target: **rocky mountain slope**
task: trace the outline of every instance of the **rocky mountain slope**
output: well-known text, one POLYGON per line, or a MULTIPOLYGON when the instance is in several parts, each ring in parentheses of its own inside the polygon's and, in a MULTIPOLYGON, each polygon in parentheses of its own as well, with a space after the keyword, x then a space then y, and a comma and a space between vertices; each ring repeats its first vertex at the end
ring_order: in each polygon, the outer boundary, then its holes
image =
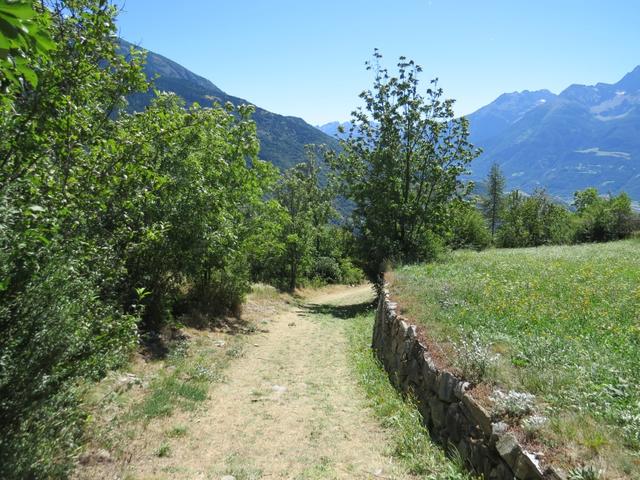
MULTIPOLYGON (((597 187, 602 193, 626 191, 635 200, 640 200, 640 65, 615 84, 598 83, 594 86, 572 85, 558 95, 546 90, 505 93, 491 103, 469 115, 472 142, 483 149, 483 154, 471 164, 472 178, 477 181, 483 180, 494 162, 501 166, 507 178, 507 187, 531 192, 537 188, 546 188, 549 194, 570 203, 574 191, 592 186, 597 187)), ((338 126, 343 125, 348 131, 349 123, 332 122, 317 127, 329 136, 338 135, 338 126)))
POLYGON ((493 162, 500 164, 507 177, 509 188, 520 188, 528 192, 538 187, 545 187, 551 193, 567 199, 578 189, 594 186, 602 191, 615 193, 626 190, 635 200, 640 199, 640 66, 636 68, 615 84, 598 83, 594 86, 572 85, 557 95, 545 90, 504 94, 490 104, 469 115, 472 141, 485 151, 472 165, 473 177, 479 179, 486 175, 493 162))

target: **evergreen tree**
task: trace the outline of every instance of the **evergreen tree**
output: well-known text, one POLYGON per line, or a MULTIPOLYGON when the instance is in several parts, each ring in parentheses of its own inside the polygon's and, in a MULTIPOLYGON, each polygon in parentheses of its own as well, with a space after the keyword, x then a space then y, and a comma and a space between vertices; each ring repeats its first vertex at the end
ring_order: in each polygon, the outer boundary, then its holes
POLYGON ((500 222, 500 216, 502 211, 504 200, 504 196, 505 178, 498 164, 494 163, 491 167, 490 171, 487 177, 487 194, 483 202, 483 210, 486 218, 489 224, 492 237, 493 239, 500 222))

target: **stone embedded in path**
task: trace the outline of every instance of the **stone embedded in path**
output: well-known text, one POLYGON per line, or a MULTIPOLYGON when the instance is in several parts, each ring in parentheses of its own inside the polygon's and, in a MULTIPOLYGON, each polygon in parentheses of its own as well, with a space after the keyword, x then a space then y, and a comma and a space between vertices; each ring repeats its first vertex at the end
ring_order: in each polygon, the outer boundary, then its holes
POLYGON ((272 388, 273 391, 279 394, 280 394, 284 393, 287 389, 287 387, 278 385, 273 385, 272 388))

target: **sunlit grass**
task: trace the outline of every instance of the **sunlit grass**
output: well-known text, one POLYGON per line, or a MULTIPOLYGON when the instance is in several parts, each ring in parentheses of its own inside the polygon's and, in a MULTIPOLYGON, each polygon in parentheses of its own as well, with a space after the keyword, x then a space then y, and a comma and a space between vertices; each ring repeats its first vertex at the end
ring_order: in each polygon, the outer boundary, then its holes
POLYGON ((373 322, 373 314, 363 314, 350 319, 347 327, 350 349, 350 358, 359 383, 364 390, 375 414, 386 429, 392 442, 392 453, 412 475, 435 480, 459 480, 472 478, 464 472, 460 462, 447 458, 443 450, 433 443, 426 428, 422 425, 420 413, 411 402, 406 400, 392 387, 388 377, 370 348, 373 322))
POLYGON ((631 452, 640 451, 640 240, 631 240, 615 243, 505 250, 492 250, 479 253, 466 251, 454 252, 438 263, 400 268, 393 275, 393 291, 408 316, 426 326, 430 335, 441 341, 452 341, 457 344, 472 336, 499 355, 489 379, 510 388, 535 394, 539 403, 554 420, 548 428, 550 437, 562 442, 561 435, 568 435, 580 452, 589 451, 595 457, 604 456, 611 442, 631 452), (565 417, 580 420, 570 428, 557 420, 565 417))

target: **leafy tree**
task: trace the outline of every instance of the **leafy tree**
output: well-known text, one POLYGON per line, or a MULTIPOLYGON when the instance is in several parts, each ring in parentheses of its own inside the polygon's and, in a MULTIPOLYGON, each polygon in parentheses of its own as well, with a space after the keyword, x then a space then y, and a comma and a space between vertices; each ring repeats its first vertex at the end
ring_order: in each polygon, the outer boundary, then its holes
POLYGON ((37 84, 2 92, 0 106, 0 331, 0 467, 0 478, 68 478, 72 457, 78 446, 84 420, 77 385, 83 381, 97 379, 127 359, 142 330, 160 329, 170 318, 180 293, 186 290, 189 304, 217 311, 232 309, 239 304, 249 285, 249 246, 254 245, 261 223, 258 217, 268 210, 263 198, 275 178, 274 168, 257 159, 258 145, 251 107, 201 109, 198 105, 186 110, 176 95, 162 94, 144 113, 127 114, 127 96, 150 88, 142 70, 143 55, 133 52, 126 58, 118 54, 114 7, 104 0, 50 0, 32 21, 43 27, 56 44, 47 57, 29 56, 27 66, 39 74, 37 84))
POLYGON ((489 224, 492 238, 495 238, 495 234, 500 222, 500 216, 502 211, 505 183, 505 178, 500 169, 499 165, 494 163, 491 167, 490 171, 487 177, 487 194, 483 202, 483 210, 489 224))
POLYGON ((327 160, 341 182, 345 195, 354 202, 353 221, 360 256, 371 279, 376 279, 385 259, 401 261, 416 261, 432 257, 438 237, 444 233, 449 215, 449 202, 464 195, 467 189, 458 177, 478 153, 468 141, 468 124, 465 118, 454 118, 453 100, 443 98, 443 91, 434 79, 424 94, 420 92, 418 76, 422 68, 400 56, 397 76, 393 76, 379 64, 382 57, 376 49, 373 62, 367 64, 367 69, 375 71, 373 89, 360 93, 365 105, 352 113, 352 124, 348 138, 341 141, 342 150, 341 154, 329 154, 327 160))
POLYGON ((511 192, 506 198, 502 223, 498 231, 498 245, 504 247, 523 247, 570 243, 573 235, 573 227, 570 213, 566 208, 551 201, 543 190, 538 190, 532 195, 527 197, 518 191, 511 192))
POLYGON ((623 192, 616 196, 600 197, 596 188, 590 188, 574 193, 574 204, 578 218, 578 224, 576 235, 576 241, 599 242, 621 239, 629 236, 633 231, 636 218, 631 208, 631 200, 627 194, 623 192))
POLYGON ((0 0, 0 86, 5 94, 9 93, 12 89, 24 87, 28 85, 36 88, 38 81, 36 70, 33 59, 45 60, 49 59, 48 52, 56 46, 48 34, 47 30, 50 19, 39 2, 36 7, 34 0, 0 0), (40 14, 36 11, 40 9, 40 14))
MULTIPOLYGON (((310 268, 314 258, 322 254, 323 244, 323 234, 330 221, 335 214, 332 204, 333 199, 329 189, 323 188, 321 184, 320 171, 314 152, 310 149, 307 153, 308 160, 293 167, 285 172, 278 184, 275 196, 287 214, 283 230, 288 281, 288 288, 293 291, 297 285, 301 270, 310 268)), ((330 262, 324 261, 325 267, 330 262)))
POLYGON ((455 202, 452 206, 453 210, 447 244, 455 249, 466 248, 477 250, 481 250, 486 248, 491 244, 492 238, 491 234, 487 227, 485 220, 479 210, 471 202, 455 202))
MULTIPOLYGON (((147 87, 137 55, 129 63, 115 53, 113 8, 96 0, 76 0, 72 2, 48 2, 46 6, 26 15, 28 35, 35 34, 31 24, 43 29, 42 35, 56 42, 46 57, 35 53, 27 38, 10 48, 25 49, 19 63, 14 49, 8 54, 30 84, 3 90, 0 105, 0 305, 0 420, 3 426, 0 442, 0 478, 66 478, 70 457, 81 434, 82 415, 77 406, 77 384, 81 378, 96 379, 125 359, 137 340, 136 320, 139 310, 132 303, 126 312, 121 306, 119 286, 124 276, 124 265, 116 247, 121 239, 129 237, 126 226, 108 213, 125 209, 117 188, 123 179, 114 168, 127 146, 118 135, 120 124, 112 119, 127 94, 147 87), (37 72, 37 83, 28 73, 37 72)), ((30 1, 19 3, 20 12, 32 5, 30 1)))
POLYGON ((592 207, 601 201, 597 189, 593 187, 591 187, 581 191, 576 191, 574 194, 574 200, 573 204, 578 214, 584 213, 587 209, 592 207))
POLYGON ((246 247, 254 234, 255 220, 261 209, 262 198, 275 177, 275 168, 257 159, 258 146, 255 123, 249 119, 253 108, 241 106, 237 111, 229 104, 224 108, 202 109, 196 105, 185 111, 184 102, 173 94, 161 94, 145 113, 131 116, 125 131, 135 131, 146 146, 146 152, 132 153, 130 158, 150 169, 152 176, 144 181, 154 187, 135 208, 135 225, 142 230, 145 241, 132 242, 123 254, 127 265, 129 292, 142 285, 149 290, 145 312, 145 328, 157 329, 171 314, 171 305, 178 290, 189 286, 191 305, 211 314, 237 309, 249 287, 249 265, 246 247))

